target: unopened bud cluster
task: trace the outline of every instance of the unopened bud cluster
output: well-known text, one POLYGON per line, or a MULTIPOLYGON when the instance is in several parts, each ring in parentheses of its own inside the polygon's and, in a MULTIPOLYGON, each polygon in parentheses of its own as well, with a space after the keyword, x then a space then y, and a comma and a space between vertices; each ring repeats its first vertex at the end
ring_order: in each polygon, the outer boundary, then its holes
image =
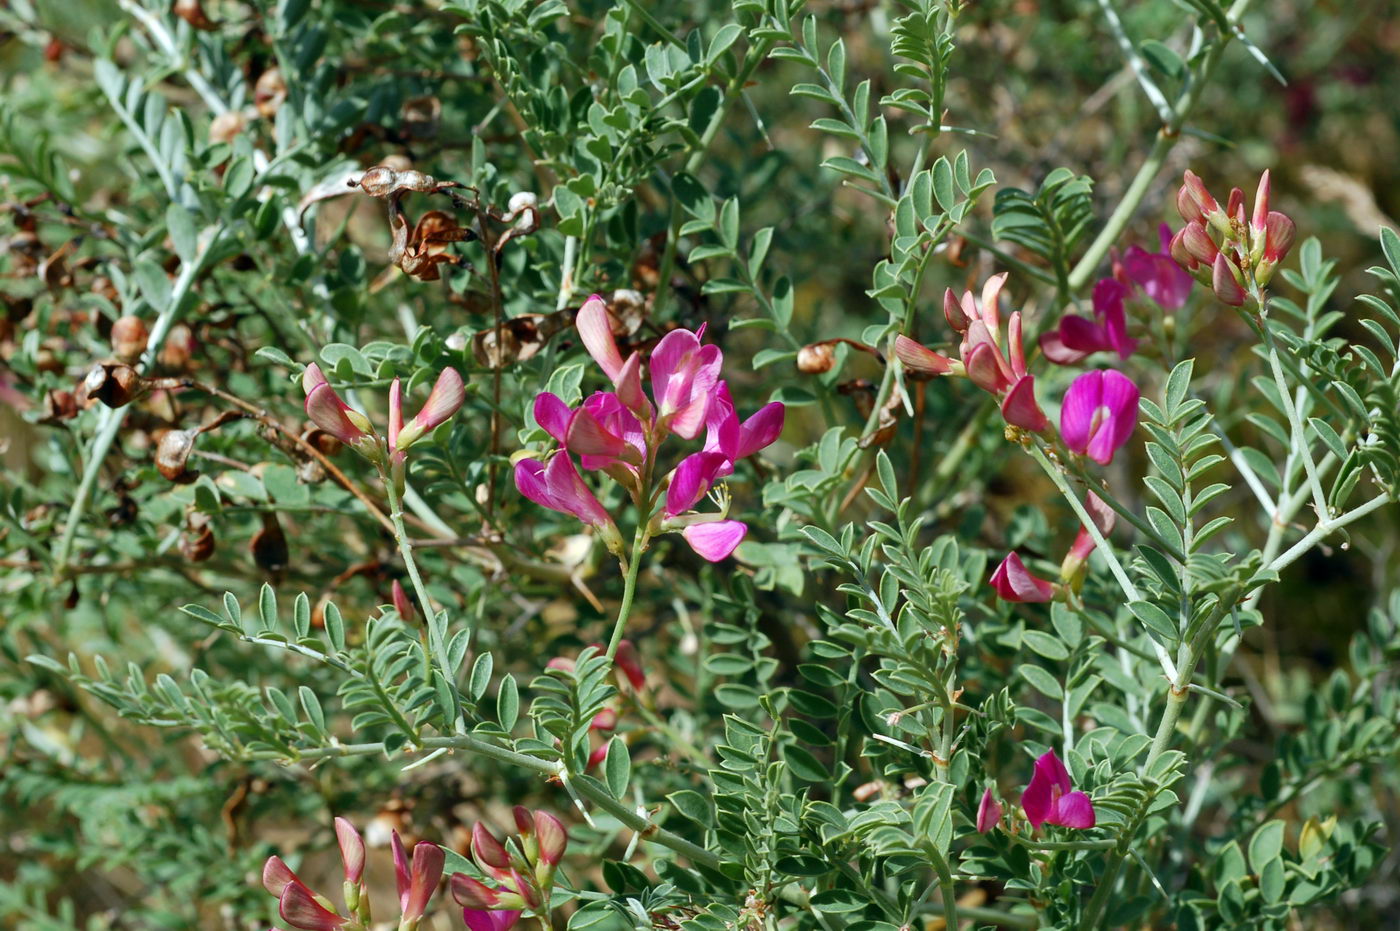
POLYGON ((539 915, 548 914, 555 873, 567 846, 568 836, 563 824, 553 815, 542 811, 531 812, 520 805, 512 811, 518 834, 503 844, 484 824, 478 823, 472 829, 471 855, 476 866, 497 885, 493 886, 462 873, 455 873, 450 878, 451 893, 464 912, 469 927, 476 927, 474 918, 482 913, 496 913, 506 919, 491 925, 505 931, 527 909, 539 915))
POLYGON ((1218 299, 1231 306, 1242 306, 1251 289, 1265 287, 1293 244, 1296 226, 1286 214, 1270 209, 1270 174, 1266 170, 1260 178, 1251 216, 1246 217, 1244 192, 1238 187, 1232 189, 1225 208, 1220 206, 1197 175, 1187 169, 1177 196, 1177 206, 1186 226, 1173 237, 1170 244, 1171 256, 1183 267, 1212 288, 1218 299))

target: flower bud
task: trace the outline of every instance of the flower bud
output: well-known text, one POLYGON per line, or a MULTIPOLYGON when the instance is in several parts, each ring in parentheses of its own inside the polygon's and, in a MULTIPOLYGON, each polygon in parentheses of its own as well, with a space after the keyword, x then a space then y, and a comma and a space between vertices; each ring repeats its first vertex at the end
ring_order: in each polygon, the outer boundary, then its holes
POLYGON ((970 321, 953 290, 949 288, 944 291, 943 307, 945 318, 952 329, 960 334, 967 331, 970 321))
POLYGON ((989 786, 984 792, 979 805, 976 818, 976 828, 979 833, 986 833, 998 825, 1003 811, 1001 804, 996 800, 989 786))
POLYGON ((634 643, 630 640, 625 638, 619 642, 614 659, 617 669, 621 671, 634 689, 639 692, 645 688, 646 682, 645 672, 641 663, 640 656, 634 643))
POLYGON ((469 909, 490 910, 497 908, 502 897, 494 890, 477 880, 463 873, 453 873, 449 880, 449 887, 452 895, 457 904, 469 909))
POLYGON ((927 348, 913 339, 901 334, 896 337, 894 350, 895 355, 908 371, 916 375, 933 376, 947 374, 952 371, 951 360, 941 354, 927 348))
POLYGON ((1270 211, 1270 191, 1271 187, 1269 170, 1265 170, 1261 175, 1253 207, 1253 213, 1250 225, 1252 230, 1261 232, 1265 227, 1265 223, 1270 211))
POLYGON ((835 351, 833 345, 829 342, 819 342, 804 346, 799 350, 796 361, 797 370, 804 374, 822 374, 831 370, 834 364, 835 351))
POLYGON ((482 823, 478 822, 473 826, 471 848, 473 857, 482 869, 497 875, 511 868, 511 860, 508 852, 504 846, 482 823))
POLYGON ((533 836, 534 830, 534 819, 528 808, 517 804, 512 811, 513 818, 519 835, 523 838, 529 838, 533 836))
POLYGON ((265 862, 262 875, 262 882, 266 890, 275 897, 280 897, 286 886, 297 880, 296 874, 290 869, 280 857, 273 855, 265 862))
POLYGON ((461 376, 454 368, 446 368, 439 376, 425 404, 409 423, 399 432, 394 445, 398 450, 406 450, 426 434, 452 417, 462 405, 465 399, 465 386, 461 376))
POLYGON ((1272 210, 1267 216, 1265 222, 1265 236, 1264 259, 1273 263, 1281 261, 1290 250, 1295 238, 1296 230, 1294 222, 1285 214, 1272 210))
POLYGON ((1186 228, 1184 227, 1173 235, 1169 243, 1168 252, 1177 264, 1188 271, 1192 271, 1199 265, 1184 245, 1184 240, 1186 228))
POLYGON ((1183 177, 1183 183, 1177 194, 1177 207, 1183 219, 1188 222, 1195 221, 1203 223, 1213 222, 1213 218, 1221 212, 1220 207, 1199 177, 1193 171, 1185 170, 1183 177))
POLYGON ((539 861, 551 867, 557 866, 561 860, 566 849, 568 840, 567 831, 558 818, 548 812, 536 811, 534 815, 535 830, 538 837, 539 851, 539 861))
POLYGON ((1231 306, 1242 306, 1245 302, 1246 294, 1238 278, 1238 273, 1223 253, 1216 256, 1212 269, 1212 288, 1216 296, 1221 302, 1231 306))
POLYGON ((1245 196, 1243 190, 1238 187, 1232 187, 1227 204, 1226 212, 1229 219, 1243 228, 1246 221, 1245 210, 1245 196))
POLYGON ((110 334, 111 344, 114 356, 123 363, 135 363, 146 349, 149 336, 149 332, 144 322, 138 317, 126 314, 113 323, 110 334))
POLYGON ((412 602, 398 579, 394 579, 391 584, 391 601, 401 620, 411 624, 414 619, 415 614, 412 602))
POLYGON ((1181 232, 1181 240, 1182 246, 1196 264, 1208 266, 1213 265, 1219 252, 1218 248, 1207 232, 1204 226, 1198 222, 1193 221, 1185 226, 1181 232))
POLYGON ((344 877, 347 882, 358 884, 362 879, 365 863, 365 847, 362 837, 353 825, 344 817, 338 817, 333 820, 344 868, 344 877))
POLYGON ((178 484, 186 484, 196 479, 199 473, 187 471, 187 462, 194 448, 198 430, 167 430, 162 435, 157 445, 155 456, 156 467, 163 477, 178 484))

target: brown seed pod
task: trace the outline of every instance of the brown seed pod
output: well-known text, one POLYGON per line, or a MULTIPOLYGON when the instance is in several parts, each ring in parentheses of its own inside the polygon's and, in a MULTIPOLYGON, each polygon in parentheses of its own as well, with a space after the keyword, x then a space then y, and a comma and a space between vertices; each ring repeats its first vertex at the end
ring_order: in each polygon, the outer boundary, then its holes
POLYGON ((802 347, 797 356, 796 365, 798 371, 804 374, 822 374, 831 370, 834 364, 834 346, 828 342, 819 342, 802 347))
POLYGON ((165 478, 177 484, 188 484, 198 477, 198 471, 187 469, 188 460, 195 447, 195 442, 199 431, 171 429, 164 432, 159 439, 154 458, 157 469, 165 478))
POLYGON ((112 324, 110 335, 110 340, 114 357, 127 364, 135 363, 146 349, 149 336, 149 332, 143 320, 135 316, 127 315, 121 317, 112 324))
POLYGON ((217 24, 208 18, 199 0, 176 0, 172 9, 174 13, 195 28, 204 31, 211 31, 217 28, 217 24))
POLYGON ((45 394, 40 422, 47 423, 56 423, 76 417, 78 411, 78 405, 73 392, 63 389, 51 389, 45 394))
POLYGON ((149 390, 140 375, 129 365, 121 363, 99 363, 86 375, 80 390, 86 397, 93 398, 113 408, 118 408, 144 397, 149 390))
POLYGON ((209 518, 204 514, 193 512, 188 517, 186 526, 179 539, 179 550, 186 560, 193 562, 200 562, 210 559, 216 548, 216 539, 210 526, 209 518))
POLYGON ((209 129, 209 138, 211 142, 231 144, 233 140, 243 133, 247 125, 247 118, 242 110, 230 110, 216 116, 211 122, 209 129))
POLYGON ((259 76, 254 89, 254 104, 261 117, 272 119, 287 97, 287 88, 279 69, 274 67, 265 71, 259 76))
POLYGON ((262 517, 262 528, 253 536, 250 547, 255 563, 267 572, 276 576, 288 565, 289 552, 286 539, 277 516, 273 513, 265 512, 262 517))

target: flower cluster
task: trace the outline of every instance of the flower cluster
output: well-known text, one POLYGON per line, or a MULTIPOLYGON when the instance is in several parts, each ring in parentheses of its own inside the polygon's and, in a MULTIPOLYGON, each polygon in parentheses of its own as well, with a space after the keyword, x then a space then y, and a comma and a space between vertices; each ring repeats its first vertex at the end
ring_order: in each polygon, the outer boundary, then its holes
POLYGON ((406 450, 438 426, 450 419, 461 407, 465 398, 465 386, 461 376, 453 367, 442 370, 422 408, 405 425, 403 412, 401 380, 396 377, 390 385, 387 436, 381 437, 364 414, 345 403, 333 389, 316 363, 311 363, 304 371, 302 381, 307 416, 316 426, 382 468, 387 466, 396 486, 402 486, 406 450))
POLYGON ((990 278, 984 285, 980 301, 968 290, 959 301, 950 289, 945 291, 943 306, 946 321, 962 338, 959 350, 961 362, 956 362, 901 334, 895 338, 895 353, 906 369, 921 375, 961 374, 1001 400, 1001 414, 1008 424, 1037 433, 1047 430, 1049 423, 1034 396, 1034 378, 1027 371, 1022 335, 1022 317, 1018 310, 1008 318, 1004 352, 1002 345, 998 298, 1008 276, 1003 273, 990 278))
POLYGON ((554 874, 567 846, 568 836, 563 824, 551 814, 516 806, 513 811, 517 834, 508 847, 500 841, 481 822, 474 825, 471 836, 471 857, 480 870, 498 884, 495 888, 463 873, 455 873, 449 878, 451 893, 463 910, 464 919, 471 931, 508 931, 527 908, 538 914, 547 915, 554 874))
POLYGON ((1192 278, 1177 266, 1170 253, 1171 229, 1164 223, 1159 230, 1162 252, 1149 252, 1135 244, 1128 246, 1121 258, 1115 257, 1112 276, 1098 280, 1092 292, 1093 320, 1074 314, 1065 314, 1055 329, 1042 334, 1038 342, 1048 361, 1062 365, 1072 365, 1097 352, 1114 352, 1124 361, 1136 350, 1137 341, 1128 336, 1125 302, 1139 291, 1167 313, 1180 309, 1186 302, 1193 283, 1192 278))
POLYGON ((559 444, 545 462, 530 456, 516 462, 515 481, 522 494, 541 505, 574 516, 595 529, 611 551, 621 556, 624 544, 611 515, 587 486, 574 463, 574 455, 585 470, 604 472, 627 491, 641 513, 644 540, 659 533, 678 532, 705 560, 718 561, 732 553, 747 533, 745 523, 727 519, 727 497, 717 495, 721 511, 702 514, 693 510, 720 479, 734 472, 735 463, 767 447, 781 434, 785 410, 781 402, 772 402, 741 422, 721 374, 722 354, 718 346, 702 344, 704 328, 671 330, 653 349, 647 361, 651 385, 651 399, 643 389, 641 352, 634 352, 624 361, 614 339, 606 304, 595 294, 581 307, 575 324, 586 349, 613 383, 614 391, 595 393, 574 410, 553 393, 540 393, 534 403, 535 422, 559 444), (703 448, 684 457, 661 483, 655 482, 662 444, 671 435, 692 441, 705 431, 703 448), (665 487, 664 503, 657 509, 661 486, 665 487))
POLYGON ((1171 240, 1170 252, 1179 265, 1211 286, 1219 301, 1232 306, 1243 306, 1250 285, 1264 288, 1291 247, 1295 236, 1295 224, 1286 214, 1270 209, 1270 173, 1266 170, 1260 178, 1250 218, 1246 221, 1244 192, 1238 186, 1232 189, 1225 208, 1220 206, 1197 175, 1187 169, 1177 196, 1178 210, 1186 224, 1171 240))
MULTIPOLYGON (((279 914, 290 926, 307 931, 364 931, 371 926, 371 909, 364 878, 365 846, 360 833, 345 818, 335 818, 335 828, 344 868, 343 897, 348 915, 342 915, 328 898, 313 891, 275 854, 265 862, 262 879, 264 887, 279 900, 279 914)), ((399 931, 416 931, 442 876, 445 854, 441 847, 425 841, 415 845, 410 859, 395 831, 391 840, 400 908, 399 931)))
MULTIPOLYGON (((1068 770, 1052 749, 1035 760, 1033 777, 1021 795, 1021 807, 1027 820, 1035 831, 1045 824, 1075 829, 1088 829, 1096 826, 1096 814, 1092 801, 1086 793, 1074 790, 1068 770)), ((976 818, 976 830, 985 833, 1000 824, 1003 808, 989 786, 981 798, 976 818)))

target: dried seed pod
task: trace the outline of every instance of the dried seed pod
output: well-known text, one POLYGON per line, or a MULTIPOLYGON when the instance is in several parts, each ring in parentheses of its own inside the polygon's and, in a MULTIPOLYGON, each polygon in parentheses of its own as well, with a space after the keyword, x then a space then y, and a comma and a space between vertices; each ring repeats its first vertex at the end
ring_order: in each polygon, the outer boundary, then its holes
POLYGON ((51 389, 45 394, 40 422, 49 423, 56 423, 76 417, 78 411, 78 405, 73 392, 63 389, 51 389))
POLYGON ((327 457, 333 456, 343 448, 343 444, 333 435, 323 430, 313 427, 304 434, 303 439, 310 445, 327 457))
POLYGON ((279 69, 274 67, 263 72, 256 82, 254 92, 254 104, 261 117, 272 119, 287 97, 287 88, 279 69))
POLYGON ((200 562, 210 559, 216 548, 216 539, 210 526, 209 517, 193 511, 188 518, 186 527, 182 533, 178 544, 182 557, 191 562, 200 562))
POLYGON ((146 349, 149 336, 149 332, 142 318, 131 315, 126 315, 121 317, 112 324, 110 339, 114 357, 127 364, 135 363, 146 349))
POLYGON ((208 18, 199 0, 176 0, 172 9, 173 13, 183 19, 196 29, 204 31, 211 31, 217 28, 217 24, 208 18))
POLYGON ((247 118, 242 110, 229 110, 215 117, 211 122, 209 129, 209 142, 231 144, 233 140, 243 133, 247 125, 247 118))
POLYGON ((118 408, 141 398, 148 392, 147 386, 136 370, 129 365, 121 363, 100 363, 93 368, 84 379, 81 390, 87 397, 95 399, 113 408, 118 408))
POLYGON ((279 574, 288 565, 289 553, 286 538, 276 515, 265 511, 262 517, 262 528, 253 536, 250 547, 255 563, 264 570, 272 574, 279 574))
POLYGON ((154 458, 157 469, 165 478, 177 484, 186 484, 195 480, 198 476, 198 471, 187 469, 188 459, 193 451, 199 430, 178 430, 172 429, 164 432, 160 437, 154 458))
POLYGON ((834 364, 834 346, 828 342, 819 342, 802 347, 799 351, 796 360, 796 367, 802 374, 822 374, 831 370, 834 364))

